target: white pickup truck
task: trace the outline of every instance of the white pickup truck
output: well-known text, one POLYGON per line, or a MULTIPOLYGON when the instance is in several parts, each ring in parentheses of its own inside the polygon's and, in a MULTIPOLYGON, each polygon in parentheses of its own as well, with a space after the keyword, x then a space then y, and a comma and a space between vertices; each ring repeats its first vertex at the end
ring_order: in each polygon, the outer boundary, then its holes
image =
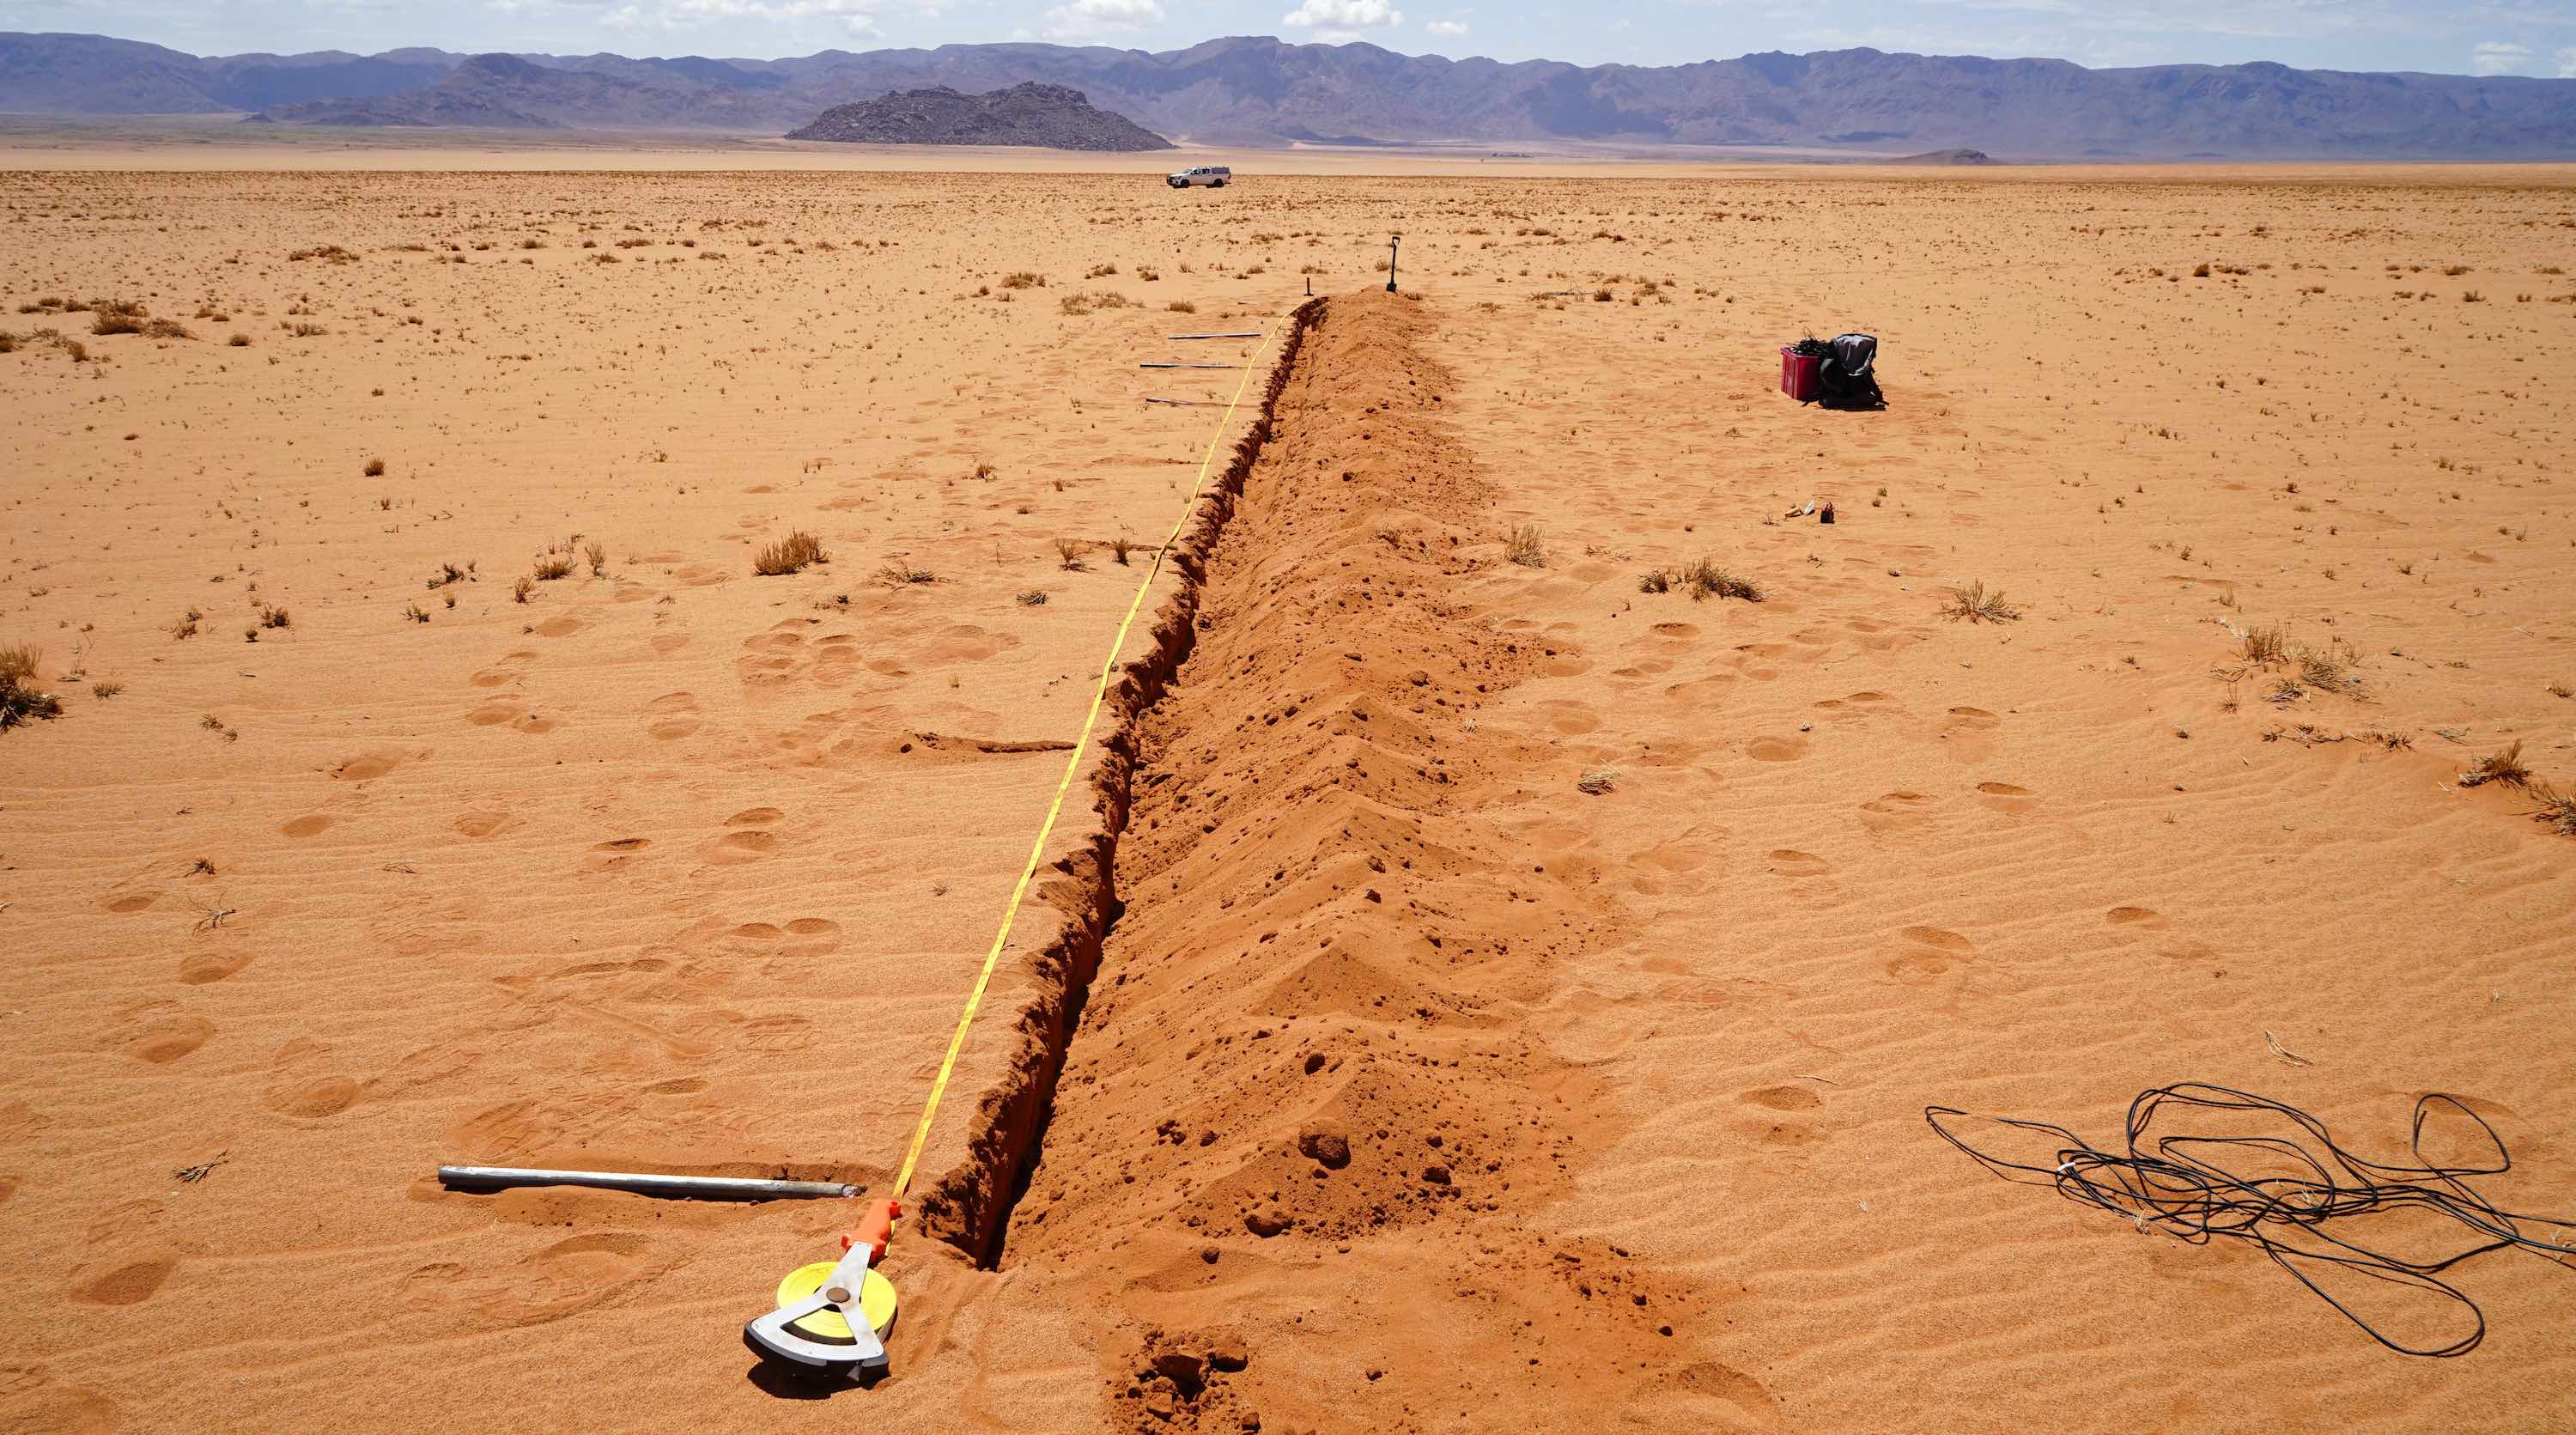
POLYGON ((1196 185, 1211 187, 1224 187, 1232 177, 1230 168, 1226 166, 1197 166, 1167 175, 1167 181, 1172 188, 1181 189, 1196 185))

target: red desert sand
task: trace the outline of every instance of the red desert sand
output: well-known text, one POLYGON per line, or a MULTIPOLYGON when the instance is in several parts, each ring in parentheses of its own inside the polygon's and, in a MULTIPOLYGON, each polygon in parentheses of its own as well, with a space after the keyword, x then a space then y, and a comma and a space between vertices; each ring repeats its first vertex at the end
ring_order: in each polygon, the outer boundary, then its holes
MULTIPOLYGON (((0 1217, 10 1229, 0 1427, 29 1430, 542 1429, 1160 1431, 2559 1427, 2576 1381, 2576 1270, 2511 1249, 2442 1272, 2458 1293, 2324 1275, 2351 1320, 2244 1241, 2201 1243, 1989 1173, 1926 1125, 1927 1106, 2052 1122, 2107 1150, 2140 1091, 2195 1080, 2284 1100, 2365 1158, 2404 1162, 2417 1097, 2445 1092, 2424 1155, 2480 1157, 2474 1114, 2513 1154, 2474 1189, 2508 1211, 2576 1217, 2576 809, 2576 374, 2576 171, 2560 168, 1869 169, 1328 164, 1177 194, 1133 164, 834 170, 801 153, 710 162, 387 151, 90 149, 2 176, 0 637, 14 716, 0 743, 0 1217), (687 1203, 593 1190, 445 1191, 439 1161, 845 1181, 886 1195, 1067 762, 1071 788, 935 1119, 885 1267, 904 1297, 883 1381, 820 1388, 758 1363, 739 1338, 790 1269, 835 1256, 855 1202, 687 1203), (1848 329, 1878 334, 1885 410, 1824 411, 1778 392, 1780 346, 1848 329), (1152 575, 1088 746, 1074 748, 1124 614, 1152 575)), ((2422 1208, 2362 1218, 2368 1240, 2419 1255, 2469 1242, 2422 1208)))

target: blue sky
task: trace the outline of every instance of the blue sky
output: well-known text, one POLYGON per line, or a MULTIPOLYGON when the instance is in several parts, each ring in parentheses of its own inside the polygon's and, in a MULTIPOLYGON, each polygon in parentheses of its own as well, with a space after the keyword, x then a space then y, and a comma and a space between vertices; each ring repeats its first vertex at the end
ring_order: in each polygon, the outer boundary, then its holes
POLYGON ((1798 51, 1855 46, 1928 53, 2060 57, 2095 66, 2267 59, 2303 67, 2576 77, 2576 0, 2443 4, 2393 0, 1766 0, 1549 0, 1534 5, 1477 0, 445 0, 0 0, 0 29, 85 31, 146 40, 197 53, 432 45, 448 49, 779 56, 832 47, 856 49, 1022 39, 1168 50, 1224 34, 1273 34, 1296 41, 1368 41, 1403 52, 1663 65, 1775 49, 1798 51))

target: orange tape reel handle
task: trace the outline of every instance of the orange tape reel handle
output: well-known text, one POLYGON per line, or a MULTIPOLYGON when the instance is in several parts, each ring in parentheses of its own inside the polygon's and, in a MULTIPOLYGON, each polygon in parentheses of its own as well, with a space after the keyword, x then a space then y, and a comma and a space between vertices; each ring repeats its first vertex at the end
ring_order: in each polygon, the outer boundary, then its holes
POLYGON ((892 1198, 866 1202, 856 1229, 841 1238, 841 1248, 845 1252, 858 1245, 870 1246, 870 1265, 882 1260, 892 1233, 895 1219, 900 1213, 900 1203, 892 1198))

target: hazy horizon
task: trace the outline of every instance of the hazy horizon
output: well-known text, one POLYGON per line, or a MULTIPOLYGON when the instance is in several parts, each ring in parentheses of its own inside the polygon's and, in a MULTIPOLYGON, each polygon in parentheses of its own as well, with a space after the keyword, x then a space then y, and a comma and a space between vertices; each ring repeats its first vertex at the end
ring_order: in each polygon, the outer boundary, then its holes
POLYGON ((365 54, 416 46, 453 51, 781 58, 826 49, 932 48, 944 44, 1039 42, 1170 52, 1228 36, 1273 35, 1292 44, 1366 42, 1406 54, 1666 66, 1775 50, 1798 52, 1865 47, 1901 53, 2066 60, 2092 68, 2268 61, 2304 69, 2576 78, 2576 12, 2483 3, 2459 9, 2414 4, 2284 0, 2154 5, 2073 0, 1992 0, 1930 5, 1858 0, 1824 18, 1736 4, 1669 0, 1505 11, 1469 4, 1400 5, 1390 0, 1306 0, 1287 10, 1279 0, 1073 0, 1053 5, 1024 0, 700 0, 494 0, 458 7, 392 7, 369 0, 252 0, 214 8, 101 0, 0 0, 0 30, 102 34, 204 55, 342 50, 365 54))

